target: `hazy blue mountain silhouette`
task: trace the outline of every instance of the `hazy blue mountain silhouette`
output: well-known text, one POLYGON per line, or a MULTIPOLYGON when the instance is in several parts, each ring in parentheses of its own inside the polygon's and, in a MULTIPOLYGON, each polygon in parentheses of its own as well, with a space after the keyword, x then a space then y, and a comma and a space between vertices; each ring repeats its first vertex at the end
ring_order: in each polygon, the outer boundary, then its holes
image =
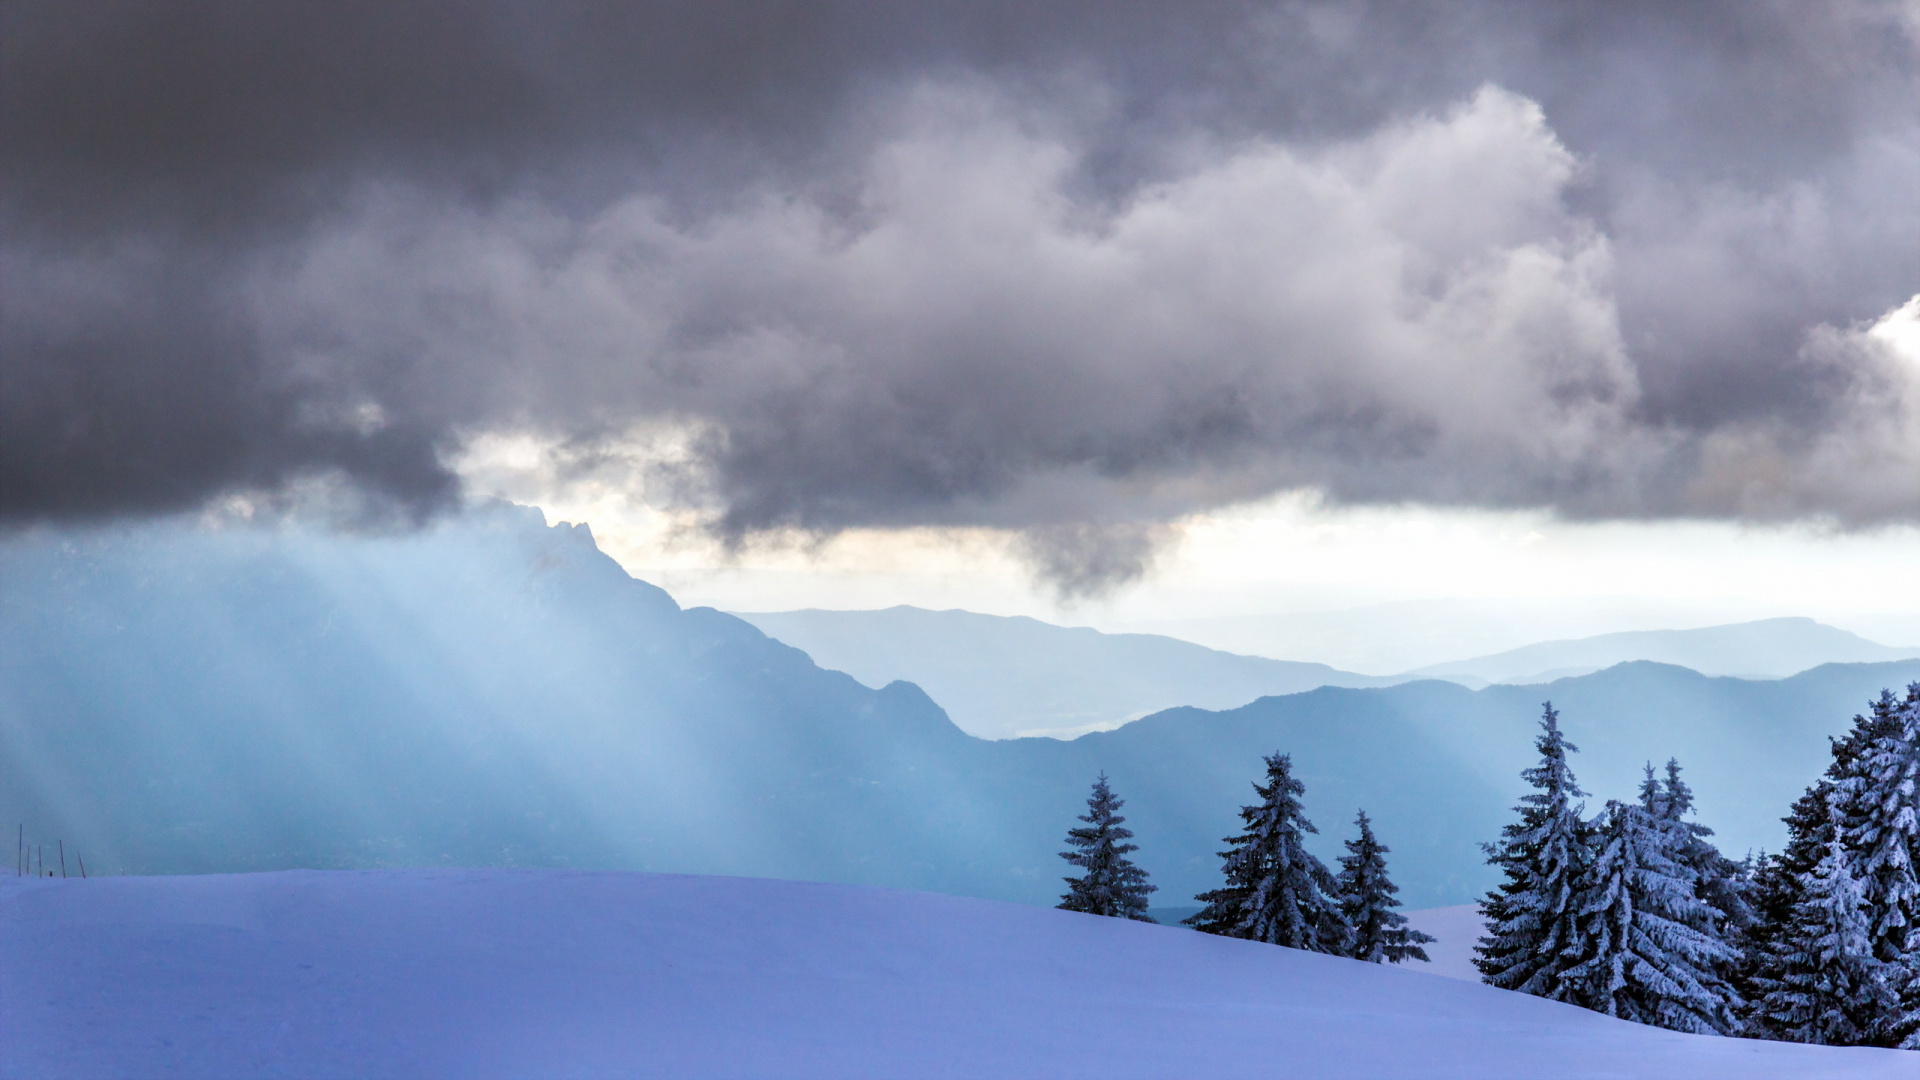
POLYGON ((596 549, 586 528, 545 527, 536 510, 498 508, 412 536, 335 538, 298 532, 163 526, 76 537, 37 533, 0 549, 0 813, 87 852, 94 868, 195 871, 293 866, 464 864, 624 866, 892 882, 901 874, 874 859, 870 822, 919 819, 930 796, 916 779, 970 741, 911 685, 875 692, 712 609, 681 610, 662 590, 633 579, 596 549))
POLYGON ((906 679, 926 690, 964 732, 993 740, 1031 734, 1069 737, 1111 727, 1169 707, 1233 708, 1265 696, 1290 694, 1329 685, 1355 687, 1390 685, 1410 680, 1359 675, 1320 664, 1291 662, 1222 652, 1174 638, 1145 634, 1107 634, 1088 628, 1061 627, 1035 619, 901 606, 871 611, 809 610, 738 615, 774 638, 806 651, 821 666, 847 672, 871 687, 906 679))
POLYGON ((83 534, 31 532, 0 545, 0 818, 84 854, 94 871, 212 871, 299 866, 504 865, 607 867, 811 878, 1049 903, 1060 892, 1059 844, 1098 770, 1111 774, 1167 908, 1216 883, 1217 852, 1265 752, 1293 753, 1323 854, 1331 855, 1358 805, 1372 814, 1412 906, 1467 901, 1491 880, 1475 848, 1507 818, 1542 698, 1553 697, 1582 753, 1575 766, 1597 796, 1631 794, 1642 761, 1678 754, 1730 849, 1778 841, 1778 815, 1824 764, 1825 744, 1878 689, 1920 678, 1920 662, 1826 666, 1778 683, 1709 678, 1680 668, 1638 662, 1544 687, 1467 688, 1439 681, 1268 697, 1229 712, 1179 708, 1083 738, 988 741, 965 736, 913 685, 870 689, 728 615, 678 607, 663 591, 630 578, 578 528, 543 526, 536 511, 497 507, 408 536, 341 537, 274 529, 156 526, 83 534))
POLYGON ((1621 632, 1578 639, 1544 642, 1495 654, 1420 668, 1406 674, 1413 677, 1445 678, 1469 683, 1543 682, 1570 674, 1582 674, 1634 660, 1648 660, 1686 667, 1704 674, 1777 679, 1826 663, 1873 663, 1920 657, 1920 648, 1890 647, 1808 618, 1775 618, 1742 623, 1683 630, 1621 632))

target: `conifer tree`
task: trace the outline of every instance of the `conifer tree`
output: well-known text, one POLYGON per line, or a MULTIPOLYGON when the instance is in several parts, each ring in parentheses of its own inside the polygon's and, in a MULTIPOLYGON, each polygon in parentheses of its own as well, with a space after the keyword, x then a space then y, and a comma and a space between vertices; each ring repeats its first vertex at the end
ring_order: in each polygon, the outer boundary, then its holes
POLYGON ((1898 989, 1889 981, 1890 966, 1874 957, 1864 896, 1844 843, 1842 793, 1835 791, 1830 801, 1830 830, 1823 857, 1799 884, 1799 895, 1786 925, 1768 943, 1768 956, 1754 982, 1762 993, 1748 1020, 1753 1033, 1788 1041, 1834 1045, 1896 1045, 1898 1040, 1887 1026, 1899 1009, 1898 989))
POLYGON ((1535 790, 1519 800, 1518 821, 1503 827, 1501 841, 1483 846, 1490 862, 1501 870, 1506 878, 1480 905, 1487 930, 1476 946, 1475 964, 1488 984, 1557 1000, 1570 1000, 1577 990, 1564 979, 1566 969, 1581 960, 1575 887, 1590 861, 1590 828, 1581 816, 1584 806, 1573 801, 1584 796, 1568 764, 1568 756, 1578 750, 1560 732, 1557 711, 1546 702, 1535 744, 1541 761, 1521 774, 1535 790))
POLYGON ((1276 754, 1266 757, 1267 783, 1253 785, 1261 801, 1240 810, 1245 832, 1226 839, 1231 848, 1221 853, 1226 886, 1196 896, 1206 907, 1185 922, 1200 931, 1326 953, 1347 954, 1351 935, 1339 907, 1339 886, 1327 868, 1303 846, 1304 834, 1318 831, 1304 816, 1299 798, 1305 786, 1292 777, 1290 756, 1276 754))
POLYGON ((1078 818, 1086 825, 1068 830, 1068 844, 1072 850, 1059 853, 1062 858, 1085 872, 1081 876, 1064 878, 1070 889, 1057 907, 1066 910, 1152 922, 1147 912, 1148 896, 1158 888, 1148 883, 1148 874, 1126 857, 1139 848, 1129 841, 1134 834, 1123 826, 1125 819, 1117 813, 1125 802, 1114 795, 1103 771, 1094 783, 1088 802, 1088 813, 1078 818))
MULTIPOLYGON (((1806 1027, 1794 1027, 1761 1007, 1794 973, 1788 966, 1802 962, 1808 951, 1803 908, 1819 867, 1832 859, 1833 841, 1839 839, 1848 872, 1858 887, 1863 859, 1853 844, 1867 834, 1870 780, 1876 748, 1900 741, 1905 703, 1884 692, 1865 715, 1857 715, 1847 735, 1830 741, 1831 760, 1823 776, 1796 801, 1785 820, 1790 838, 1782 853, 1762 860, 1753 872, 1751 894, 1755 922, 1744 933, 1745 956, 1738 973, 1737 988, 1752 1006, 1746 1035, 1806 1041, 1806 1027)), ((1911 997, 1915 990, 1911 962, 1881 975, 1906 985, 1898 1010, 1906 1019, 1878 1025, 1870 1041, 1877 1045, 1899 1045, 1916 1037, 1903 1031, 1914 1021, 1911 997)), ((1866 914, 1870 927, 1878 920, 1866 914)))
POLYGON ((1359 811, 1356 822, 1359 832, 1357 839, 1344 842, 1349 853, 1338 860, 1342 868, 1336 879, 1340 891, 1342 914, 1353 935, 1348 956, 1371 962, 1402 962, 1408 959, 1430 960, 1420 945, 1437 940, 1431 936, 1407 927, 1405 916, 1393 910, 1401 904, 1394 896, 1399 890, 1388 877, 1384 856, 1391 850, 1376 839, 1366 812, 1359 811))
POLYGON ((1875 717, 1884 718, 1859 761, 1859 774, 1841 785, 1852 813, 1844 828, 1845 845, 1856 861, 1868 922, 1868 941, 1875 958, 1888 965, 1887 974, 1901 998, 1900 1008, 1884 1022, 1886 1038, 1920 1045, 1920 684, 1912 684, 1901 701, 1885 690, 1874 706, 1875 717))
POLYGON ((1612 1016, 1694 1033, 1725 1033, 1733 1027, 1731 994, 1720 972, 1737 954, 1719 936, 1717 914, 1696 896, 1694 874, 1674 857, 1685 848, 1687 834, 1676 824, 1639 805, 1609 801, 1597 832, 1598 846, 1591 863, 1580 876, 1576 891, 1579 934, 1574 945, 1581 959, 1561 974, 1570 1001, 1612 1016))
POLYGON ((1751 898, 1750 866, 1727 858, 1707 839, 1715 834, 1710 827, 1684 818, 1695 808, 1691 789, 1681 778, 1681 768, 1676 758, 1670 758, 1666 764, 1664 785, 1654 783, 1649 765, 1647 781, 1642 788, 1642 803, 1648 811, 1682 831, 1682 844, 1672 857, 1694 874, 1696 895, 1716 913, 1720 931, 1732 941, 1756 920, 1751 898))

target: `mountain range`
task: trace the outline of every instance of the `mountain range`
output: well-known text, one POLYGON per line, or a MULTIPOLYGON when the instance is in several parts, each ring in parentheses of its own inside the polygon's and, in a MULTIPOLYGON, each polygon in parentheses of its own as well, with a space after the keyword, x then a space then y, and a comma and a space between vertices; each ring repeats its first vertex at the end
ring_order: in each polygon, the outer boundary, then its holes
POLYGON ((1544 642, 1492 655, 1424 667, 1408 672, 1407 676, 1444 678, 1470 685, 1494 683, 1538 683, 1569 675, 1585 674, 1632 660, 1650 660, 1686 667, 1704 674, 1766 679, 1786 677, 1823 663, 1875 663, 1920 657, 1920 648, 1899 648, 1882 645, 1852 633, 1805 618, 1774 618, 1743 623, 1684 630, 1620 632, 1573 640, 1544 642))
MULTIPOLYGON (((1234 653, 1324 663, 1342 670, 1387 676, 1480 657, 1494 656, 1548 641, 1572 641, 1626 632, 1710 627, 1826 612, 1830 621, 1875 641, 1913 646, 1920 654, 1920 618, 1887 610, 1866 610, 1872 596, 1850 591, 1824 598, 1815 610, 1783 610, 1776 604, 1731 595, 1705 599, 1653 594, 1651 581, 1642 592, 1630 581, 1621 581, 1622 592, 1612 596, 1562 595, 1435 597, 1314 610, 1286 610, 1191 617, 1134 618, 1112 625, 1112 629, 1165 635, 1234 653)), ((1620 659, 1662 659, 1655 656, 1629 656, 1620 659)), ((1546 669, 1537 668, 1520 674, 1528 677, 1546 669)))
POLYGON ((1098 772, 1110 774, 1167 908, 1217 883, 1217 852, 1268 753, 1293 753, 1322 857, 1332 858, 1356 808, 1370 811, 1411 908, 1468 902, 1492 881, 1476 847, 1508 819, 1543 700, 1561 707, 1582 782, 1600 798, 1631 796, 1643 762, 1678 755, 1728 850, 1778 845, 1786 803, 1824 767, 1826 742, 1881 689, 1920 678, 1920 661, 1823 666, 1781 681, 1737 680, 1642 661, 1542 686, 1469 688, 1436 680, 1270 696, 1223 712, 1183 706, 1075 739, 978 739, 963 733, 919 687, 899 681, 874 690, 720 611, 683 608, 600 553, 584 527, 546 526, 537 511, 498 506, 402 535, 343 535, 297 528, 180 523, 79 533, 35 530, 0 545, 0 820, 111 873, 437 865, 614 868, 801 878, 1049 903, 1061 892, 1059 847, 1098 772))
POLYGON ((1089 628, 1057 626, 1033 619, 899 606, 882 610, 848 611, 810 610, 739 615, 773 637, 802 649, 823 666, 847 672, 872 687, 907 680, 925 689, 964 731, 986 739, 1041 735, 1063 738, 1114 728, 1167 707, 1233 708, 1266 696, 1291 694, 1321 687, 1382 687, 1423 679, 1443 679, 1477 689, 1495 683, 1538 684, 1644 659, 1710 674, 1777 680, 1823 664, 1884 662, 1920 657, 1920 650, 1889 647, 1807 618, 1779 618, 1695 629, 1617 633, 1542 643, 1385 676, 1359 674, 1322 665, 1235 654, 1162 635, 1102 633, 1089 628))
POLYGON ((847 672, 872 687, 909 680, 928 692, 964 732, 989 739, 1029 736, 1073 737, 1091 731, 1108 729, 1169 707, 1233 708, 1264 696, 1295 693, 1327 686, 1366 687, 1405 681, 1344 672, 1325 665, 1232 654, 1162 635, 1107 634, 1088 628, 1061 627, 1028 617, 1003 617, 959 610, 931 611, 909 605, 873 611, 817 610, 738 614, 768 635, 807 652, 819 665, 847 672))

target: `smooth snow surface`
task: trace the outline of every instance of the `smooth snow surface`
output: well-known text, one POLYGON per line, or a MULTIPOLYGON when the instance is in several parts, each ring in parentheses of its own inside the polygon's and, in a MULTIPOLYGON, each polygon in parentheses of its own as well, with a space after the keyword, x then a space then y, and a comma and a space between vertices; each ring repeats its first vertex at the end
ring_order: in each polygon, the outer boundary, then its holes
POLYGON ((226 876, 0 881, 0 1076, 27 1077, 449 1077, 1243 1077, 1688 1077, 1914 1077, 1920 1056, 1894 1051, 1817 1048, 1672 1034, 1484 986, 1153 925, 942 895, 751 879, 541 871, 300 871, 226 876))

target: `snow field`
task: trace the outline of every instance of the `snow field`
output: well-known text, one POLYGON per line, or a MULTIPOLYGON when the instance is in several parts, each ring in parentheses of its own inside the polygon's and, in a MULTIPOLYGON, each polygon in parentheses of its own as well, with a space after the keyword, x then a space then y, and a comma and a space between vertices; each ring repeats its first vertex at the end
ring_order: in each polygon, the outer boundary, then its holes
POLYGON ((1685 1078, 1901 1077, 1920 1076, 1920 1056, 1894 1051, 1810 1047, 1674 1034, 1467 982, 1142 923, 942 895, 768 880, 615 873, 429 870, 50 880, 0 878, 0 1077, 410 1077, 992 1077, 1685 1078))
POLYGON ((1478 938, 1484 933, 1484 922, 1477 903, 1446 907, 1404 911, 1408 927, 1434 936, 1437 940, 1421 947, 1430 959, 1427 965, 1412 961, 1404 965, 1407 969, 1478 983, 1482 977, 1473 963, 1473 950, 1478 938))

